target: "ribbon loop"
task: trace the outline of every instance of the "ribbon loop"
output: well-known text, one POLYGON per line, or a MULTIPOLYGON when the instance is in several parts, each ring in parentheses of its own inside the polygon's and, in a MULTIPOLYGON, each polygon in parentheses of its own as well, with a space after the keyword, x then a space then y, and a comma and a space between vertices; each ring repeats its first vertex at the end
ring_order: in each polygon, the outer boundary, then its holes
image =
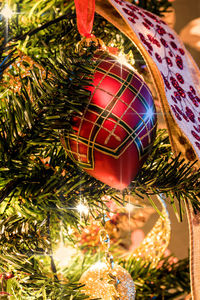
POLYGON ((89 37, 91 36, 91 32, 92 32, 94 18, 95 8, 95 0, 74 0, 76 9, 77 21, 77 25, 79 33, 83 36, 88 38, 89 37))

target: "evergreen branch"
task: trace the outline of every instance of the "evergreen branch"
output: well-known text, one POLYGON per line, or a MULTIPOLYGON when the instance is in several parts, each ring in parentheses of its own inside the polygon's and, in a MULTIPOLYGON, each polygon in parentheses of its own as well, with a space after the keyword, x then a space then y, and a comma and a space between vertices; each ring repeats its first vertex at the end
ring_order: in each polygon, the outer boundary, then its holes
POLYGON ((151 298, 160 299, 173 300, 181 296, 186 295, 190 293, 189 267, 189 263, 188 259, 178 260, 180 261, 175 262, 173 256, 169 256, 162 259, 159 264, 157 268, 152 268, 150 264, 147 263, 142 260, 131 258, 127 261, 121 261, 119 262, 131 275, 136 286, 136 299, 146 300, 151 298))
POLYGON ((163 193, 167 196, 169 195, 173 198, 177 199, 179 203, 180 212, 181 210, 182 200, 188 198, 189 198, 193 207, 195 211, 200 209, 200 204, 198 200, 198 196, 200 192, 200 188, 199 184, 200 180, 200 174, 198 170, 195 172, 193 167, 195 163, 185 163, 183 159, 180 159, 180 154, 176 157, 173 156, 168 138, 166 135, 166 131, 161 131, 157 133, 157 137, 153 146, 151 154, 130 187, 131 192, 141 196, 146 194, 147 195, 158 194, 163 193))
POLYGON ((46 29, 55 24, 60 22, 61 21, 66 19, 69 18, 70 14, 65 14, 61 16, 50 21, 45 23, 46 24, 41 25, 37 28, 32 29, 25 33, 20 35, 18 35, 12 39, 14 40, 12 41, 22 41, 26 39, 28 37, 30 37, 45 29, 46 29))
POLYGON ((51 240, 50 225, 50 214, 48 211, 47 216, 47 231, 49 242, 50 242, 49 247, 49 254, 51 261, 51 268, 54 276, 54 280, 57 280, 58 281, 57 271, 53 256, 53 253, 51 240))
POLYGON ((0 203, 4 201, 16 188, 18 185, 19 180, 16 180, 14 179, 12 180, 7 184, 6 185, 3 189, 0 190, 0 203))
POLYGON ((0 81, 2 78, 3 73, 16 59, 16 44, 12 43, 9 42, 11 41, 7 39, 6 34, 6 25, 4 20, 0 22, 0 81), (14 58, 12 57, 15 56, 14 58))
POLYGON ((41 255, 47 252, 49 242, 44 239, 46 235, 46 227, 45 229, 46 220, 36 220, 32 218, 28 217, 22 217, 18 215, 13 214, 10 216, 5 215, 1 217, 0 227, 1 237, 0 235, 1 247, 1 253, 5 254, 9 253, 25 255, 25 256, 30 257, 33 255, 41 255), (24 241, 24 244, 21 244, 21 241, 24 241), (11 240, 13 244, 10 245, 11 240))
POLYGON ((80 285, 74 281, 70 282, 64 281, 56 276, 53 280, 51 273, 52 261, 49 257, 45 255, 49 250, 49 245, 50 239, 49 235, 48 222, 47 218, 38 222, 32 218, 27 219, 14 215, 0 221, 0 244, 1 242, 0 261, 1 267, 6 272, 12 270, 15 275, 13 279, 12 290, 8 290, 10 294, 16 293, 19 300, 20 293, 23 299, 34 299, 36 294, 41 297, 45 293, 47 297, 53 299, 57 297, 61 297, 61 299, 68 299, 73 296, 75 300, 87 298, 79 292, 80 285), (41 259, 45 261, 43 265, 41 259))

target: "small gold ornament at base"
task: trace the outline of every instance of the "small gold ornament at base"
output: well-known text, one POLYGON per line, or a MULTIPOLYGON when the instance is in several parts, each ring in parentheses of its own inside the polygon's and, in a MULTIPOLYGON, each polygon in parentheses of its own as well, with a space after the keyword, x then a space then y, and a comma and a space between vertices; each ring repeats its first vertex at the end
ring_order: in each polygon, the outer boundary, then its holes
POLYGON ((80 280, 81 283, 86 285, 82 288, 82 292, 91 297, 88 299, 99 298, 105 300, 134 300, 136 291, 135 290, 135 286, 133 281, 129 273, 125 269, 115 263, 112 269, 109 264, 105 262, 98 262, 93 265, 85 272, 83 274, 80 280))

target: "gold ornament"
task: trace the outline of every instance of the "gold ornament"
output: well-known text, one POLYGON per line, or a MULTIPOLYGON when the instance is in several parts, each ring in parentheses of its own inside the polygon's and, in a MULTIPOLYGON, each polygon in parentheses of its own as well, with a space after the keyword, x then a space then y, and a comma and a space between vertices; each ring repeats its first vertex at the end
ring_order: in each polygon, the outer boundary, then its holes
POLYGON ((105 300, 134 300, 136 291, 135 290, 135 286, 133 281, 129 273, 122 267, 114 263, 113 269, 107 262, 98 262, 93 265, 85 272, 83 274, 80 280, 81 283, 86 285, 82 288, 82 292, 91 297, 88 299, 99 298, 105 300))
POLYGON ((152 266, 156 266, 167 248, 169 244, 171 233, 171 224, 165 202, 164 201, 161 196, 157 196, 160 203, 161 203, 162 207, 162 214, 157 221, 152 229, 146 236, 140 245, 134 251, 131 255, 131 257, 139 258, 143 258, 146 261, 151 262, 152 266))
MULTIPOLYGON (((24 53, 22 51, 18 50, 16 54, 15 60, 12 64, 10 68, 9 68, 5 71, 4 75, 6 79, 3 83, 4 87, 11 89, 16 93, 20 93, 21 92, 22 84, 22 79, 31 76, 31 72, 33 69, 33 67, 37 67, 40 72, 41 78, 45 80, 46 74, 46 73, 43 67, 37 63, 24 53)), ((27 84, 26 88, 29 94, 30 95, 31 95, 30 88, 31 90, 30 84, 27 84)))
POLYGON ((81 283, 86 284, 82 290, 83 293, 92 297, 99 298, 103 300, 134 300, 136 291, 134 283, 129 273, 125 269, 118 265, 114 264, 113 257, 109 252, 110 244, 110 239, 108 234, 106 230, 102 229, 99 233, 101 243, 105 253, 104 261, 100 261, 91 266, 82 276, 80 280, 81 283))

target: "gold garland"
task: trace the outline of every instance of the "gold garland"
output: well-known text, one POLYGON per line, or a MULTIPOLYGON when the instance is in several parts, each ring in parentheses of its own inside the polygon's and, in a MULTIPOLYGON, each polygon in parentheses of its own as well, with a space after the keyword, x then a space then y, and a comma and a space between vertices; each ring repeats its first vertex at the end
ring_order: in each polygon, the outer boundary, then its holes
POLYGON ((143 258, 145 260, 149 262, 151 262, 152 266, 156 266, 160 260, 160 259, 163 255, 169 244, 171 233, 171 224, 165 202, 164 201, 161 196, 157 196, 160 203, 162 207, 162 211, 161 215, 150 232, 147 234, 145 238, 141 243, 134 251, 131 255, 131 257, 139 258, 143 258))

